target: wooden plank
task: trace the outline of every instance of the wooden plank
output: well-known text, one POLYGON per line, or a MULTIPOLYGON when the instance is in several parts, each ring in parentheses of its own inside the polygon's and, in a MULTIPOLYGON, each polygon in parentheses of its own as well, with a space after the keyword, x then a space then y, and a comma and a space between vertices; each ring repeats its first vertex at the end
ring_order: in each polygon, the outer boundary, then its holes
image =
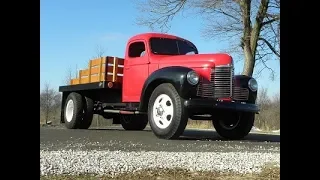
POLYGON ((111 75, 107 75, 106 81, 107 80, 108 81, 112 81, 113 80, 113 76, 111 75))
POLYGON ((99 76, 101 76, 100 79, 101 77, 101 81, 106 81, 105 74, 106 73, 103 73, 99 76))
POLYGON ((123 73, 124 59, 113 56, 107 56, 105 57, 97 58, 89 61, 88 65, 88 69, 79 70, 78 75, 79 76, 75 78, 70 80, 70 84, 72 85, 77 84, 82 84, 94 82, 109 81, 118 82, 122 82, 123 78, 123 73))
MULTIPOLYGON (((100 67, 98 66, 91 68, 91 75, 95 74, 99 74, 100 70, 100 67)), ((103 65, 101 71, 101 73, 104 73, 105 71, 105 65, 103 65)))
POLYGON ((99 81, 99 76, 97 75, 91 75, 91 82, 94 82, 105 81, 105 76, 103 72, 100 76, 100 80, 99 81))
POLYGON ((89 78, 87 77, 82 77, 81 80, 81 84, 89 83, 89 78))
MULTIPOLYGON (((120 68, 118 64, 117 71, 117 73, 123 74, 123 69, 121 66, 120 68)), ((115 66, 110 66, 110 64, 107 68, 107 72, 113 72, 113 67, 115 66)))
POLYGON ((106 59, 102 57, 101 56, 101 60, 99 66, 99 71, 98 75, 99 77, 99 81, 101 81, 101 75, 103 67, 102 65, 103 63, 103 59, 106 59))
POLYGON ((77 77, 76 79, 72 79, 71 81, 71 85, 79 84, 79 79, 77 77))
POLYGON ((123 74, 123 68, 118 67, 118 71, 117 69, 118 73, 117 71, 118 74, 123 74))
POLYGON ((89 61, 89 66, 88 64, 89 69, 88 67, 88 72, 89 84, 91 81, 91 62, 93 61, 89 61))
POLYGON ((109 73, 113 73, 113 66, 108 66, 107 69, 108 74, 109 73))
POLYGON ((114 57, 113 60, 113 80, 111 81, 115 82, 117 78, 118 66, 118 62, 116 57, 114 57))
POLYGON ((99 76, 95 76, 91 75, 91 82, 99 82, 99 76))
POLYGON ((124 65, 124 59, 122 58, 117 58, 119 66, 120 65, 124 65))
POLYGON ((87 76, 89 76, 89 70, 87 69, 83 70, 81 70, 80 73, 80 77, 87 76))
POLYGON ((79 80, 79 84, 81 84, 81 71, 83 70, 79 70, 79 75, 78 76, 79 80))
POLYGON ((100 58, 99 58, 92 60, 91 61, 91 67, 98 66, 101 64, 105 64, 106 62, 106 58, 104 57, 100 58))

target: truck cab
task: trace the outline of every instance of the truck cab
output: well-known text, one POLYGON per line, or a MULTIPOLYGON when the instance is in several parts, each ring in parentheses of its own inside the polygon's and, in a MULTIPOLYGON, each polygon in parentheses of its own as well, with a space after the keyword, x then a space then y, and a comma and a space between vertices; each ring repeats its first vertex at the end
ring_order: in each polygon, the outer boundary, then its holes
POLYGON ((112 118, 115 124, 121 124, 125 130, 143 130, 149 122, 152 130, 157 137, 167 139, 178 138, 183 132, 189 120, 211 120, 218 134, 225 138, 232 139, 242 138, 248 134, 253 126, 255 115, 260 110, 256 104, 257 88, 257 82, 254 78, 242 75, 234 75, 234 66, 232 56, 223 53, 199 54, 197 47, 189 40, 173 35, 158 33, 143 33, 131 37, 127 43, 124 59, 110 56, 90 61, 88 70, 79 71, 79 78, 71 80, 70 85, 62 86, 58 89, 63 95, 61 114, 61 122, 66 123, 66 127, 71 129, 82 128, 89 128, 92 121, 92 114, 98 114, 108 118, 112 118), (93 72, 98 72, 98 78, 94 78, 93 72), (88 77, 81 76, 84 71, 88 77), (74 103, 68 106, 70 102, 74 103))
POLYGON ((189 53, 197 54, 198 52, 196 47, 190 42, 184 39, 174 36, 165 34, 153 33, 147 33, 134 36, 128 40, 126 49, 124 66, 123 87, 135 87, 133 88, 124 88, 122 97, 124 102, 140 102, 141 93, 145 81, 153 72, 157 70, 163 66, 169 66, 173 61, 165 57, 169 57, 181 55, 185 55, 189 53), (132 77, 134 77, 134 82, 132 78, 132 77))

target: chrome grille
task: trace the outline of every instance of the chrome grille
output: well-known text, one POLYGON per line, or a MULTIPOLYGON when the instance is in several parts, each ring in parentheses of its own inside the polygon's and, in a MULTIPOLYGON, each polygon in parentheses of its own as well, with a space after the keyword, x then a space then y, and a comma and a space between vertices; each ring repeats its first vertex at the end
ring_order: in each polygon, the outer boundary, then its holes
POLYGON ((199 84, 197 88, 197 96, 204 97, 213 98, 214 96, 214 88, 213 83, 212 83, 208 81, 207 82, 203 79, 205 78, 201 78, 199 84))
POLYGON ((217 66, 212 72, 211 74, 210 81, 206 80, 203 78, 200 79, 200 82, 197 88, 197 96, 209 98, 228 98, 232 97, 235 100, 247 100, 249 95, 249 92, 247 88, 234 87, 234 71, 233 66, 217 66))
POLYGON ((233 94, 233 99, 236 100, 243 101, 248 100, 249 96, 249 90, 246 88, 234 87, 233 94))
POLYGON ((226 98, 231 97, 233 89, 233 67, 231 66, 218 66, 212 70, 211 74, 210 81, 204 79, 200 79, 200 82, 198 86, 197 92, 197 96, 211 98, 226 98))
POLYGON ((233 67, 231 66, 219 66, 215 68, 214 73, 211 73, 211 82, 213 82, 214 98, 227 98, 232 96, 233 78, 233 67))

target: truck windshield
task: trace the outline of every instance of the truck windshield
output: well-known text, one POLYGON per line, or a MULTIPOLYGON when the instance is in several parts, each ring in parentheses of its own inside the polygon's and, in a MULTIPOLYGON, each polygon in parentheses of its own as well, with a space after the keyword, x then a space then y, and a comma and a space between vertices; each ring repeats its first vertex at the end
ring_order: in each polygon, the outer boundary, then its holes
POLYGON ((190 43, 187 41, 180 40, 176 39, 160 38, 150 38, 151 51, 155 54, 162 55, 179 55, 194 54, 198 54, 197 48, 191 43, 190 43))

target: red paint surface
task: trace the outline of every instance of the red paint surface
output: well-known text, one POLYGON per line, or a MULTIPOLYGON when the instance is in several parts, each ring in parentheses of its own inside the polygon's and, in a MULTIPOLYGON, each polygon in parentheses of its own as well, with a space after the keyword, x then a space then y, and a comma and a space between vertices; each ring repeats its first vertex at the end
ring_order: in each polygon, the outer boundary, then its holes
POLYGON ((182 38, 175 36, 165 34, 155 33, 146 33, 134 36, 130 38, 127 44, 124 64, 123 83, 123 89, 122 96, 123 102, 139 102, 143 86, 145 81, 151 73, 161 68, 171 66, 181 66, 188 67, 193 69, 202 76, 206 79, 210 79, 210 73, 212 68, 219 65, 224 65, 233 63, 232 57, 227 54, 220 53, 214 54, 205 54, 183 55, 176 55, 172 56, 164 55, 155 55, 150 52, 149 39, 152 37, 157 37, 177 39, 182 39, 182 38), (130 44, 137 41, 144 41, 146 48, 146 54, 142 57, 130 58, 128 55, 128 48, 130 44))

